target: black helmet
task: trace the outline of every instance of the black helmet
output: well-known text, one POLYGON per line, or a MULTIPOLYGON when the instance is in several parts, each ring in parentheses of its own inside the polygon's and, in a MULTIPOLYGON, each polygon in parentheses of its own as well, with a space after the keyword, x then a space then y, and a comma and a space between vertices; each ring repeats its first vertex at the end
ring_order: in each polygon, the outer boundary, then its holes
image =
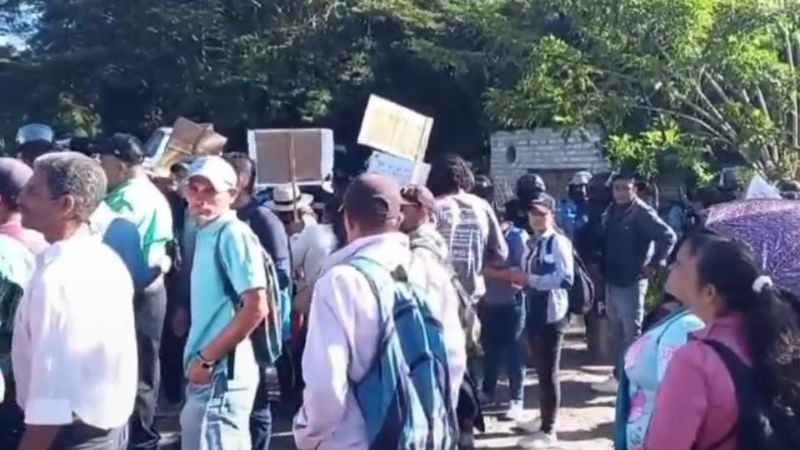
POLYGON ((534 173, 526 173, 519 178, 516 184, 515 194, 518 199, 528 199, 537 195, 538 194, 546 191, 546 186, 542 177, 534 173))

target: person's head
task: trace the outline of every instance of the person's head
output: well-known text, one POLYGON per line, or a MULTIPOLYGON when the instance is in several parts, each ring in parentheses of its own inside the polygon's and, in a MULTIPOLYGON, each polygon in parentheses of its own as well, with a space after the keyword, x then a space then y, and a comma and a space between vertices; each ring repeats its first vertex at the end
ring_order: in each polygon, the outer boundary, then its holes
POLYGON ((535 233, 540 234, 552 229, 555 227, 555 214, 556 202, 553 197, 545 193, 541 193, 530 199, 528 203, 528 218, 530 227, 535 233))
MULTIPOLYGON (((237 184, 239 195, 237 200, 242 200, 247 201, 253 195, 256 181, 256 166, 253 160, 247 154, 240 152, 231 152, 223 155, 223 157, 233 168, 236 173, 238 181, 237 184)), ((237 201, 237 207, 243 206, 241 201, 237 201)))
POLYGON ((88 223, 90 217, 100 204, 106 194, 107 184, 106 176, 97 162, 87 156, 73 152, 57 152, 40 156, 35 162, 32 176, 19 195, 19 204, 24 227, 40 231, 49 242, 54 242, 68 237, 82 225, 88 223))
POLYGON ((176 163, 171 166, 169 171, 170 173, 170 177, 175 186, 179 187, 183 184, 186 179, 188 175, 188 165, 185 163, 176 163))
POLYGON ((397 230, 402 220, 401 206, 403 203, 400 186, 390 177, 378 174, 363 174, 356 178, 349 186, 344 196, 343 205, 348 242, 352 242, 362 237, 381 234, 397 230))
POLYGON ((144 162, 145 156, 142 150, 142 145, 138 138, 132 135, 119 133, 102 141, 97 145, 93 147, 93 151, 106 174, 108 181, 109 189, 113 189, 132 178, 137 174, 136 169, 144 162))
POLYGON ((27 165, 32 168, 36 159, 42 155, 58 151, 57 145, 49 141, 43 140, 27 141, 18 148, 18 158, 27 165))
POLYGON ((515 195, 522 203, 526 204, 533 198, 546 191, 546 185, 542 177, 536 173, 528 172, 520 177, 517 181, 515 187, 515 195))
POLYGON ((588 186, 592 177, 591 173, 585 171, 581 171, 574 174, 568 185, 568 197, 573 201, 577 203, 583 203, 587 201, 588 197, 588 186))
POLYGON ((475 177, 475 186, 472 192, 475 195, 482 198, 491 204, 493 204, 495 200, 495 190, 492 181, 488 176, 484 175, 479 175, 475 177))
POLYGON ((423 225, 433 221, 433 215, 435 207, 435 199, 432 193, 424 186, 411 185, 404 187, 401 191, 401 195, 404 202, 401 208, 403 216, 403 220, 400 226, 400 230, 405 233, 413 232, 423 225))
POLYGON ((635 176, 631 174, 619 173, 612 178, 612 192, 615 203, 619 205, 627 205, 633 202, 636 197, 636 183, 635 176))
POLYGON ((237 195, 237 176, 232 166, 219 156, 206 156, 196 160, 189 169, 185 191, 190 213, 201 226, 213 221, 222 215, 230 211, 237 195))
MULTIPOLYGON (((777 289, 762 271, 753 253, 743 245, 730 239, 705 232, 688 235, 679 249, 676 260, 672 265, 666 287, 667 291, 682 301, 707 324, 722 316, 738 313, 744 322, 745 338, 750 354, 755 357, 756 379, 765 386, 776 388, 791 378, 796 385, 800 379, 800 331, 798 327, 798 315, 800 311, 797 301, 792 295, 777 289), (790 367, 794 370, 793 374, 785 373, 790 367)), ((796 397, 800 392, 795 390, 796 397)))
POLYGON ((463 190, 470 191, 474 184, 474 178, 468 163, 462 158, 456 155, 449 154, 436 159, 432 163, 428 178, 427 187, 432 192, 435 197, 439 197, 457 193, 463 190))
POLYGON ((19 196, 23 188, 29 181, 33 173, 32 169, 19 160, 13 158, 3 157, 0 160, 0 223, 7 222, 12 215, 17 215, 19 211, 19 196))

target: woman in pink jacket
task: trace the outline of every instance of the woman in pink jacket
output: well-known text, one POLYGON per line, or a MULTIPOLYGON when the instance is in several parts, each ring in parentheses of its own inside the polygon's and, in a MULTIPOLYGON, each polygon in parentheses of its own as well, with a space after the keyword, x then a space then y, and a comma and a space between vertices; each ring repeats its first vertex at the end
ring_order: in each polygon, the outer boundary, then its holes
POLYGON ((655 409, 643 450, 752 450, 743 447, 740 432, 744 428, 741 424, 733 378, 718 352, 711 346, 717 343, 732 351, 751 371, 754 381, 753 388, 760 398, 800 413, 800 333, 797 301, 773 287, 770 278, 762 274, 752 254, 740 244, 722 237, 706 234, 698 234, 688 237, 680 249, 667 282, 667 290, 686 304, 707 326, 691 335, 689 342, 675 351, 658 392, 655 409))

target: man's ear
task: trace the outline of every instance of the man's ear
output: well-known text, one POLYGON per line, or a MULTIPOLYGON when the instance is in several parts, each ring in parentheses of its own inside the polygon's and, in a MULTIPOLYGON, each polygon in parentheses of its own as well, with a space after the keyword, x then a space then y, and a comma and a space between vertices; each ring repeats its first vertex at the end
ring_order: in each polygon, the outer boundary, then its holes
POLYGON ((58 209, 62 217, 67 217, 72 216, 76 207, 77 203, 76 199, 71 195, 62 195, 57 201, 58 209))

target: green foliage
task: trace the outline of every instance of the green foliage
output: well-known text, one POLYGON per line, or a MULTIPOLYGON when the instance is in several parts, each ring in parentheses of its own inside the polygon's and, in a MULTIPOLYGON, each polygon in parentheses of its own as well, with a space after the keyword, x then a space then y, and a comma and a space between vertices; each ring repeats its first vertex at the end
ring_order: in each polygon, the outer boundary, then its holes
POLYGON ((800 20, 796 1, 768 2, 756 0, 556 0, 542 2, 550 12, 569 18, 568 33, 554 33, 530 44, 529 66, 514 88, 490 90, 487 108, 492 115, 512 126, 551 124, 579 127, 591 123, 601 125, 609 134, 609 154, 617 165, 635 163, 646 173, 656 172, 663 156, 706 177, 711 155, 722 152, 735 153, 746 163, 763 172, 795 173, 800 145, 800 104, 798 100, 796 63, 800 58, 800 20))

